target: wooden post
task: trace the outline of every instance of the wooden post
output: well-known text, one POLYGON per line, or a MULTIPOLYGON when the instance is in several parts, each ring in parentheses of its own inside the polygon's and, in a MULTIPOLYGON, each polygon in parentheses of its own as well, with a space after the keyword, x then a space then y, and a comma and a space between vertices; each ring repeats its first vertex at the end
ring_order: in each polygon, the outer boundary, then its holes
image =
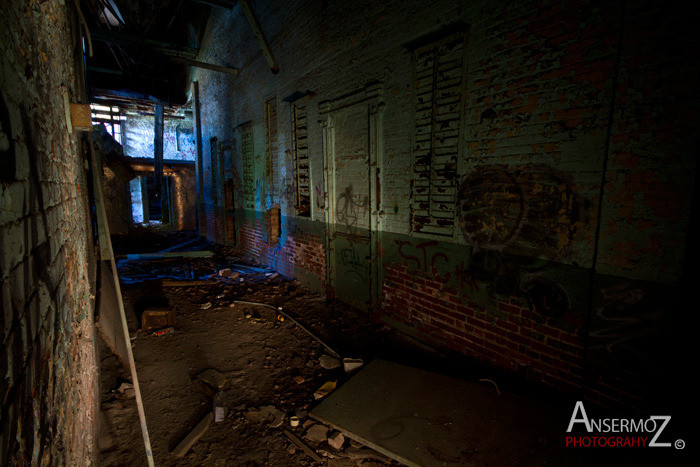
POLYGON ((139 176, 141 187, 141 192, 143 215, 143 222, 148 224, 150 220, 149 203, 149 199, 147 185, 147 180, 145 176, 139 176))
POLYGON ((163 115, 163 106, 160 104, 155 104, 154 133, 154 195, 159 198, 161 202, 161 223, 167 222, 166 197, 164 196, 163 171, 163 134, 164 130, 163 115))
POLYGON ((255 37, 272 72, 275 74, 279 72, 279 68, 259 22, 253 10, 249 0, 240 0, 240 4, 245 15, 250 25, 255 37))
POLYGON ((193 93, 194 111, 193 113, 194 119, 196 146, 196 164, 195 168, 196 172, 197 202, 197 229, 200 230, 200 220, 202 204, 203 188, 203 171, 202 142, 201 119, 200 108, 199 89, 197 81, 193 81, 193 93))

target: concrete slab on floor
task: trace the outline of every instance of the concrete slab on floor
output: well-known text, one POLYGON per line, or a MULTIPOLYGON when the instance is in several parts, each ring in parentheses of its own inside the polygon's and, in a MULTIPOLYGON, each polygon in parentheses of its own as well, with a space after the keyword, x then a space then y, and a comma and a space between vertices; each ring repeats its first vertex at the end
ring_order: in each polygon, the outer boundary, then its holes
POLYGON ((558 464, 565 456, 560 447, 566 430, 566 417, 546 405, 511 394, 499 394, 491 383, 477 384, 382 360, 374 360, 310 412, 312 417, 339 430, 348 436, 407 465, 433 466, 456 465, 533 465, 558 464))

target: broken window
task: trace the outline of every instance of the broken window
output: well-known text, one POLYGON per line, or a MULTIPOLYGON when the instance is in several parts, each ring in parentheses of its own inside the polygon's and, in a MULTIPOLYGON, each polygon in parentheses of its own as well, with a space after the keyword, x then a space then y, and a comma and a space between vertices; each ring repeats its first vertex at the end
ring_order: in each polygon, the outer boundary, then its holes
POLYGON ((107 131, 118 143, 122 144, 121 122, 127 118, 121 114, 119 107, 95 104, 90 104, 92 124, 95 125, 103 124, 107 130, 107 131))
POLYGON ((275 163, 275 159, 277 152, 277 124, 276 101, 276 97, 274 96, 264 101, 264 120, 265 142, 265 173, 268 193, 272 193, 273 183, 275 179, 274 167, 275 163))
POLYGON ((294 184, 296 196, 296 211, 299 216, 310 217, 311 198, 308 139, 307 126, 307 100, 303 99, 292 104, 292 120, 294 163, 294 184))
POLYGON ((455 230, 455 211, 458 176, 457 168, 464 75, 465 33, 459 32, 415 49, 413 53, 415 101, 415 110, 413 140, 413 174, 411 186, 411 231, 449 237, 453 237, 455 230))

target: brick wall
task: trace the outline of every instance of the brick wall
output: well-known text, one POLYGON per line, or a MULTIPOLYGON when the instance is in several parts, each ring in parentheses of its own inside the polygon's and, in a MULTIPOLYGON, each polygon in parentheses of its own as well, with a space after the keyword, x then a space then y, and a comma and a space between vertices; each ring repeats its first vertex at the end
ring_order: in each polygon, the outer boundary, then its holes
POLYGON ((516 372, 525 372, 529 376, 559 387, 573 388, 582 383, 583 359, 583 341, 576 332, 561 329, 556 321, 543 319, 518 300, 510 302, 499 301, 495 310, 488 311, 483 307, 472 304, 466 304, 460 299, 458 290, 445 286, 437 270, 432 270, 423 276, 417 276, 408 266, 392 265, 388 268, 383 285, 385 314, 388 319, 412 327, 414 332, 430 343, 473 355, 483 362, 516 372))
MULTIPOLYGON (((601 402, 639 406, 658 396, 662 380, 672 376, 665 362, 677 352, 673 337, 678 305, 663 298, 679 296, 691 200, 697 169, 698 96, 691 81, 699 70, 692 51, 700 44, 685 10, 657 2, 534 2, 326 2, 277 0, 254 5, 281 72, 272 75, 240 9, 213 9, 199 58, 240 67, 239 77, 197 69, 202 107, 203 142, 215 137, 240 143, 238 125, 250 124, 254 151, 246 164, 234 149, 226 168, 235 186, 238 228, 244 245, 262 261, 288 271, 292 246, 308 229, 297 230, 291 107, 295 95, 306 95, 311 211, 309 225, 327 259, 314 264, 331 287, 349 283, 346 278, 364 282, 378 316, 422 340, 565 389, 576 389, 601 402), (277 147, 274 181, 265 181, 264 102, 274 96, 277 100, 277 147), (277 203, 291 226, 276 245, 265 245, 261 214, 277 203), (435 211, 431 222, 454 222, 437 234, 411 227, 412 211, 426 206, 435 211), (464 38, 462 49, 450 39, 431 65, 430 46, 451 33, 464 38), (429 171, 423 154, 428 126, 434 148, 429 171), (434 183, 429 201, 422 200, 419 189, 426 176, 434 183), (355 239, 339 244, 338 230, 355 239), (437 123, 426 126, 422 120, 430 113, 437 123), (431 89, 426 69, 438 76, 431 89), (459 93, 446 89, 458 82, 459 93), (362 266, 371 259, 377 267, 362 266)), ((205 143, 203 160, 206 173, 209 157, 205 143)))
POLYGON ((289 230, 285 229, 286 233, 283 238, 271 244, 267 242, 266 235, 261 221, 242 220, 240 224, 238 247, 238 252, 252 260, 271 267, 283 274, 293 277, 298 277, 300 273, 313 276, 314 285, 322 285, 326 281, 325 258, 325 251, 322 239, 317 234, 290 234, 289 230))
POLYGON ((64 1, 33 2, 3 3, 0 25, 0 143, 2 205, 0 209, 0 265, 2 293, 0 376, 0 465, 88 465, 96 462, 97 374, 94 344, 92 283, 94 267, 88 213, 86 175, 76 136, 67 128, 63 97, 64 88, 73 102, 79 101, 72 53, 76 41, 72 14, 64 1))

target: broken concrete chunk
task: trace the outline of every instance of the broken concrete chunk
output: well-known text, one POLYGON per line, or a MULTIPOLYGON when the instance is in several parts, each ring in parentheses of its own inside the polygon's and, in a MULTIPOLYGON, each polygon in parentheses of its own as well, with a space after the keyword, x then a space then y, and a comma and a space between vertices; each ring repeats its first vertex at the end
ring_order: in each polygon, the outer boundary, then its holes
POLYGON ((302 384, 305 382, 305 378, 303 376, 299 375, 298 375, 293 378, 297 385, 298 384, 302 384))
POLYGON ((272 428, 276 428, 282 425, 284 417, 283 413, 273 406, 269 404, 268 406, 264 406, 257 410, 248 411, 245 415, 246 419, 259 423, 268 423, 272 428))
POLYGON ((338 359, 330 355, 324 354, 319 359, 321 366, 325 369, 332 370, 340 367, 341 363, 338 359))
POLYGON ((343 358, 343 365, 345 373, 351 373, 361 368, 364 363, 362 359, 348 358, 343 358))
POLYGON ((130 383, 124 382, 117 389, 119 393, 123 394, 128 390, 130 389, 133 390, 133 385, 130 383))
POLYGON ((329 436, 327 440, 329 445, 333 447, 334 449, 338 450, 342 450, 344 442, 345 442, 345 438, 343 434, 339 432, 336 432, 329 436))
POLYGON ((197 374, 196 378, 209 385, 210 387, 218 389, 222 389, 226 382, 226 378, 224 374, 213 368, 209 368, 204 370, 197 374))
POLYGON ((303 437, 314 443, 320 443, 327 440, 328 431, 329 431, 327 426, 320 424, 314 424, 308 429, 303 437))
POLYGON ((314 425, 316 423, 312 420, 307 420, 303 423, 302 428, 305 430, 314 425))

